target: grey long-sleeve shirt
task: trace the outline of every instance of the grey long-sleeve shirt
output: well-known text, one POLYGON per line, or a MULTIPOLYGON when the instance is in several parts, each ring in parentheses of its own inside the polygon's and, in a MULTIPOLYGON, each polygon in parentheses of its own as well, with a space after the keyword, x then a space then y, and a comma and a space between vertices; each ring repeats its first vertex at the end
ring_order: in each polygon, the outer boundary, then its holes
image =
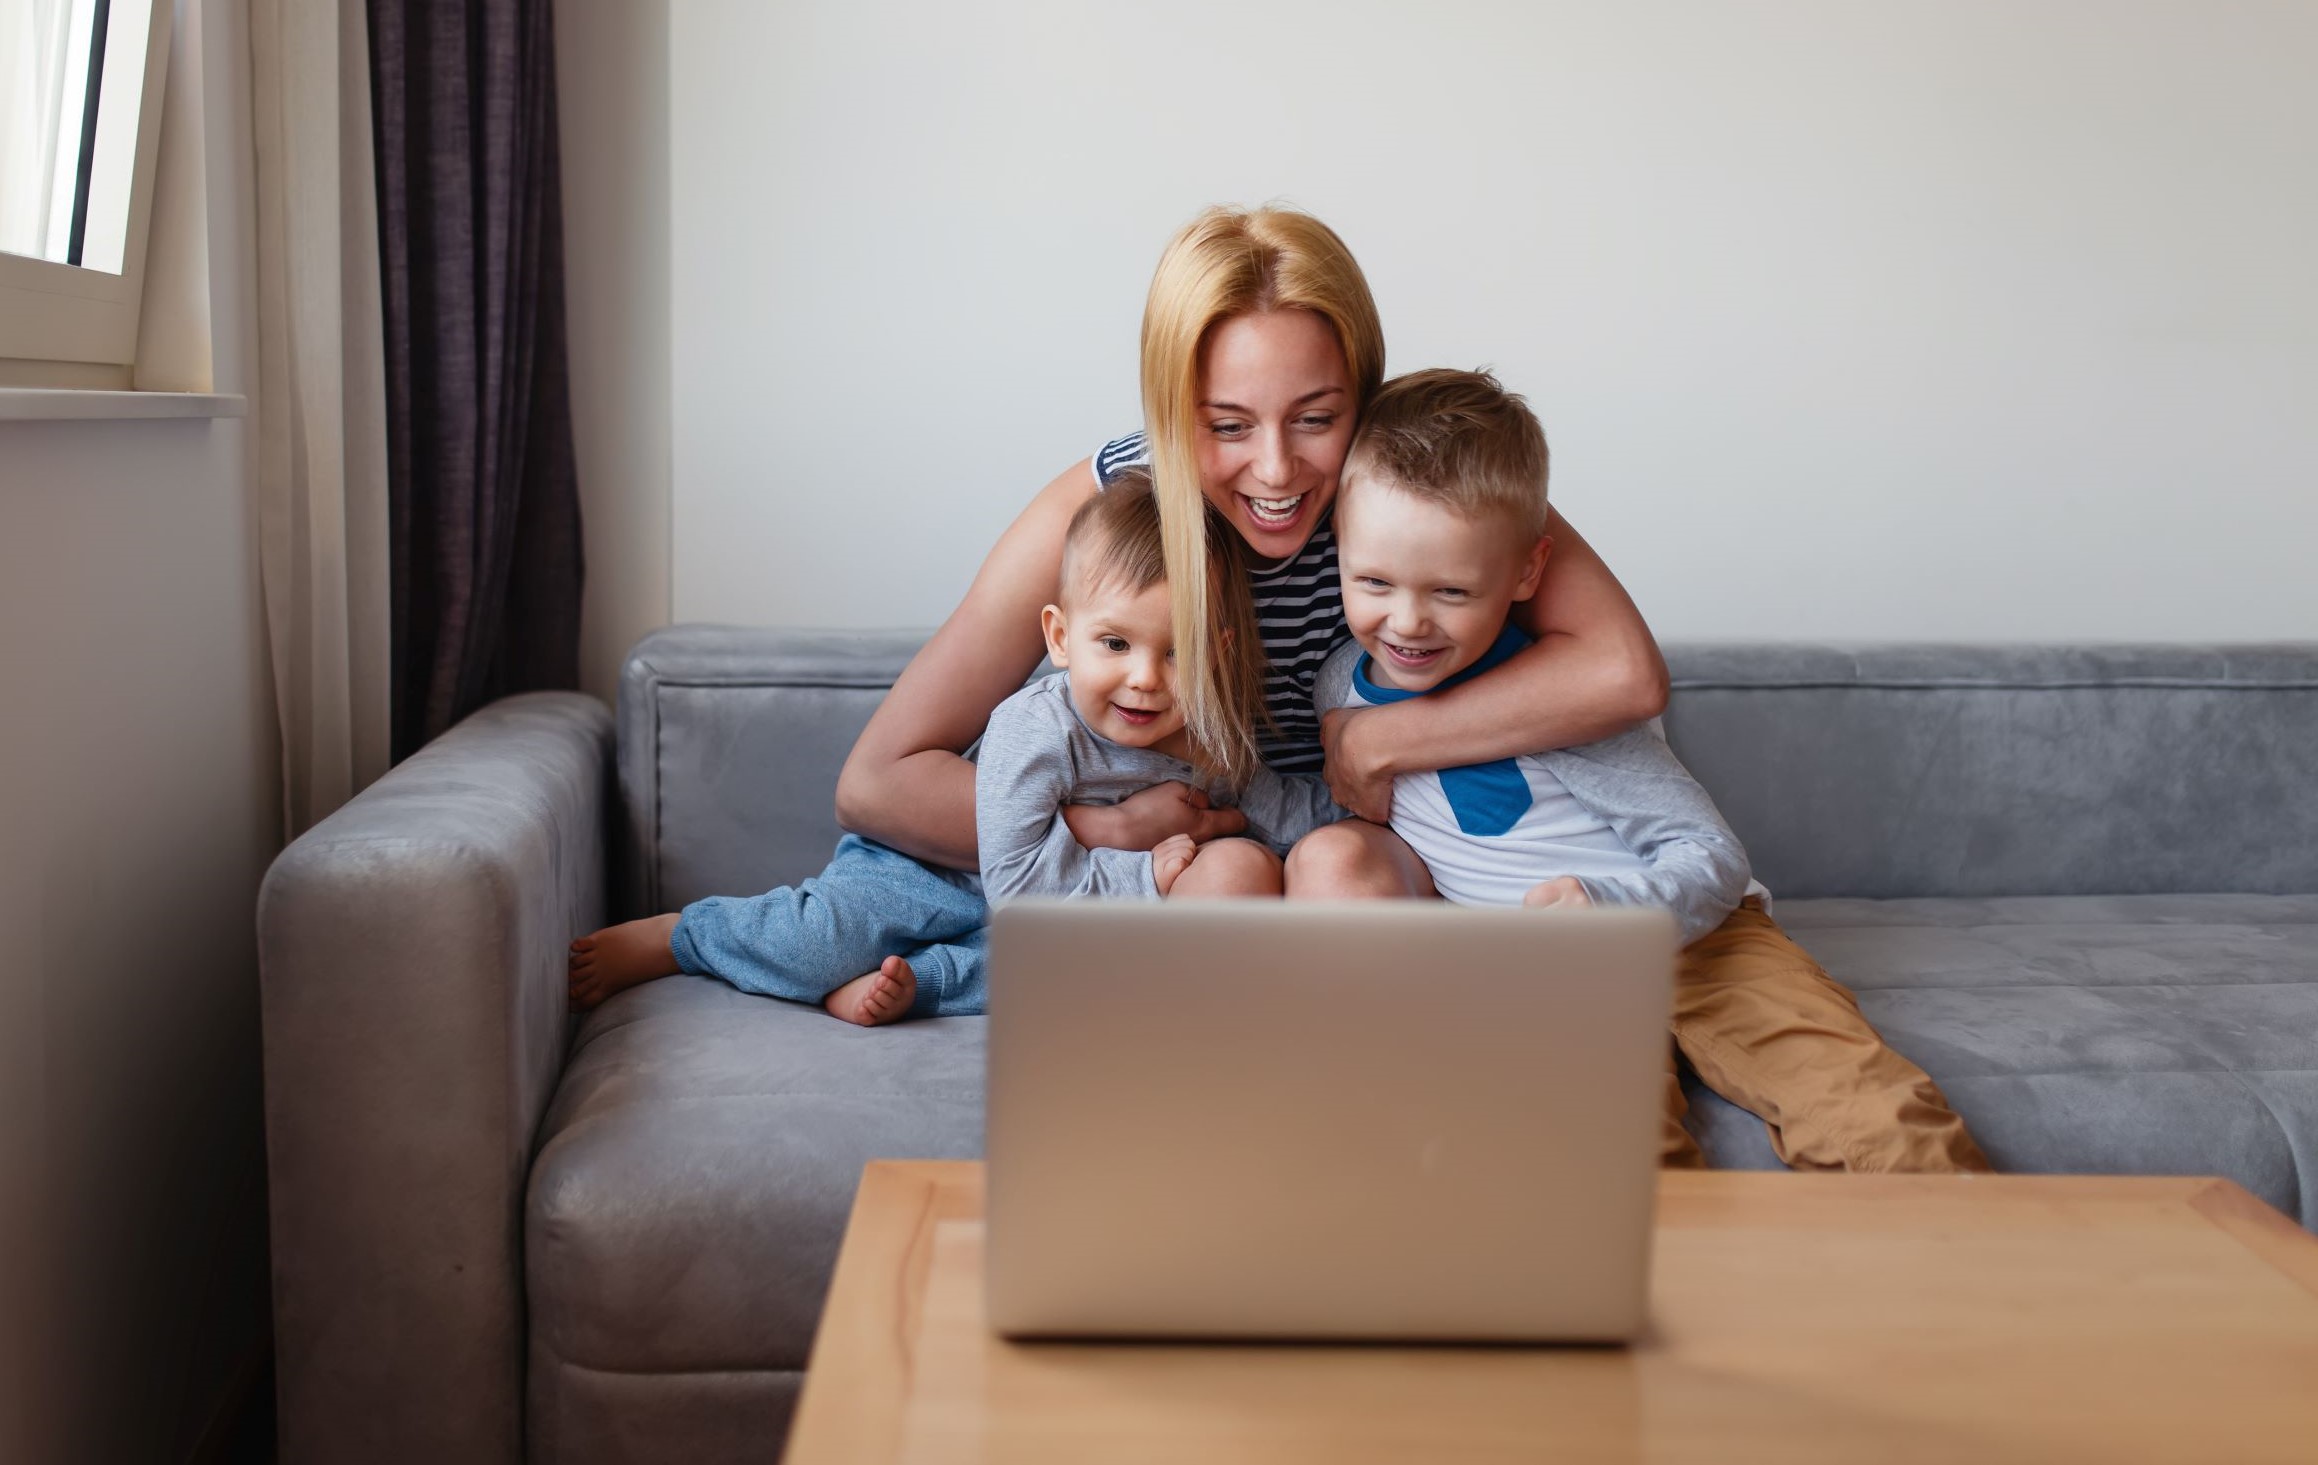
POLYGON ((1344 817, 1316 775, 1282 776, 1263 769, 1237 794, 1198 773, 1189 763, 1162 753, 1115 744, 1090 730, 1069 699, 1067 673, 1057 673, 1025 687, 995 709, 975 756, 977 829, 984 894, 991 903, 1014 896, 1096 896, 1153 899, 1159 897, 1150 853, 1079 846, 1061 815, 1065 804, 1112 804, 1160 782, 1176 780, 1204 790, 1217 807, 1236 806, 1248 817, 1248 833, 1282 854, 1307 831, 1344 817))
MULTIPOLYGON (((1747 854, 1704 791, 1675 757, 1654 722, 1594 743, 1475 766, 1399 776, 1395 781, 1391 825, 1424 859, 1442 896, 1476 906, 1518 904, 1526 890, 1547 879, 1573 875, 1597 904, 1653 906, 1676 915, 1686 943, 1715 930, 1751 889, 1747 854)), ((1379 686, 1367 678, 1365 653, 1349 642, 1324 664, 1315 681, 1318 711, 1378 705, 1416 695, 1379 686)), ((1486 656, 1443 686, 1482 673, 1522 649, 1528 639, 1509 625, 1486 656)))

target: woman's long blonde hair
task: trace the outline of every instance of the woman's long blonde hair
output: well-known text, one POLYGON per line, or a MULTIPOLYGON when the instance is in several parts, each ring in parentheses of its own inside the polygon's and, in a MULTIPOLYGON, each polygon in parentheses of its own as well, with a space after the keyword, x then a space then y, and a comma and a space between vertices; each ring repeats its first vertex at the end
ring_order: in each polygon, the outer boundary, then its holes
MULTIPOLYGON (((1093 589, 1109 586, 1137 595, 1167 579, 1164 519, 1147 469, 1130 468, 1120 473, 1103 492, 1091 496, 1075 513, 1066 531, 1061 590, 1067 602, 1093 589)), ((1211 589, 1212 629, 1229 663, 1235 646, 1258 645, 1257 672, 1261 676, 1260 631, 1255 620, 1244 556, 1236 534, 1227 524, 1217 524, 1207 538, 1206 572, 1211 589)), ((1212 773, 1224 773, 1215 754, 1192 737, 1192 762, 1212 773)), ((1177 649, 1178 677, 1184 657, 1177 649)), ((1202 505, 1202 512, 1212 516, 1214 511, 1202 505)))
POLYGON ((1253 731, 1263 711, 1264 654, 1259 638, 1215 636, 1217 593, 1210 584, 1208 534, 1236 533, 1224 522, 1210 528, 1195 444, 1201 350, 1216 325, 1238 315, 1284 309, 1311 310, 1329 323, 1342 350, 1358 405, 1364 405, 1383 379, 1384 345, 1378 314, 1361 270, 1340 237, 1314 217, 1292 209, 1213 206, 1175 235, 1162 257, 1149 290, 1141 335, 1141 379, 1147 440, 1161 513, 1175 633, 1177 692, 1193 742, 1227 779, 1243 784, 1260 762, 1253 731))

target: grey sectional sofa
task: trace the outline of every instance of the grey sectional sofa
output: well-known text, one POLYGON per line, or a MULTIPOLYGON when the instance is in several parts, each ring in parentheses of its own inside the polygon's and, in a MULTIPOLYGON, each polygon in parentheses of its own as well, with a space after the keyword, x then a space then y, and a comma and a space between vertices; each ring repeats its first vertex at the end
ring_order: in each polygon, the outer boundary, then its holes
MULTIPOLYGON (((607 918, 795 880, 817 868, 835 839, 831 792, 843 753, 918 637, 694 628, 656 633, 633 653, 618 719, 576 694, 517 696, 472 717, 293 845, 266 880, 260 922, 282 1441, 289 1462, 769 1460, 783 1437, 860 1164, 873 1156, 972 1156, 980 1149, 982 1023, 960 1018, 869 1032, 696 978, 652 982, 571 1023, 563 1003, 564 943, 607 918)), ((1849 985, 1893 1042, 1939 1078, 1999 1166, 2013 1170, 2224 1173, 2308 1225, 2318 1222, 2318 646, 2127 648, 1677 646, 1668 734, 1745 839, 1788 927, 1849 985)), ((1754 1119, 1700 1093, 1693 1119, 1716 1164, 1772 1163, 1754 1119)))

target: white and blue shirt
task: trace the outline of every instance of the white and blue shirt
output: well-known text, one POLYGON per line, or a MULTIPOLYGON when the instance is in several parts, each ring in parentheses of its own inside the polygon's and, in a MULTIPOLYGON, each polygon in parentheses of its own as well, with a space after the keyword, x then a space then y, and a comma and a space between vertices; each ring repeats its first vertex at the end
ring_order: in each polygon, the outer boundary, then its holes
MULTIPOLYGON (((1654 722, 1597 743, 1395 778, 1391 825, 1426 863, 1439 894, 1456 903, 1480 906, 1518 905, 1532 886, 1562 876, 1575 876, 1596 904, 1654 906, 1676 915, 1686 943, 1716 929, 1749 891, 1747 855, 1706 794, 1672 754, 1654 722)), ((1384 705, 1423 694, 1380 686, 1370 677, 1371 659, 1354 643, 1329 657, 1317 677, 1317 710, 1384 705)), ((1440 684, 1448 688, 1490 670, 1526 647, 1528 638, 1509 624, 1481 659, 1440 684)))

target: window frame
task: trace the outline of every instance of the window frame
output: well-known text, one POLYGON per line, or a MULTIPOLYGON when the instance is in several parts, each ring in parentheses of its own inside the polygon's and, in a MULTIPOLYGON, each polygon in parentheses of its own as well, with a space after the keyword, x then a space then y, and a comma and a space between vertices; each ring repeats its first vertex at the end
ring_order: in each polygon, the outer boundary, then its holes
POLYGON ((117 274, 0 251, 0 382, 12 385, 96 386, 92 375, 126 387, 135 359, 157 159, 175 7, 171 0, 111 0, 113 22, 133 4, 150 8, 121 273, 117 274))

